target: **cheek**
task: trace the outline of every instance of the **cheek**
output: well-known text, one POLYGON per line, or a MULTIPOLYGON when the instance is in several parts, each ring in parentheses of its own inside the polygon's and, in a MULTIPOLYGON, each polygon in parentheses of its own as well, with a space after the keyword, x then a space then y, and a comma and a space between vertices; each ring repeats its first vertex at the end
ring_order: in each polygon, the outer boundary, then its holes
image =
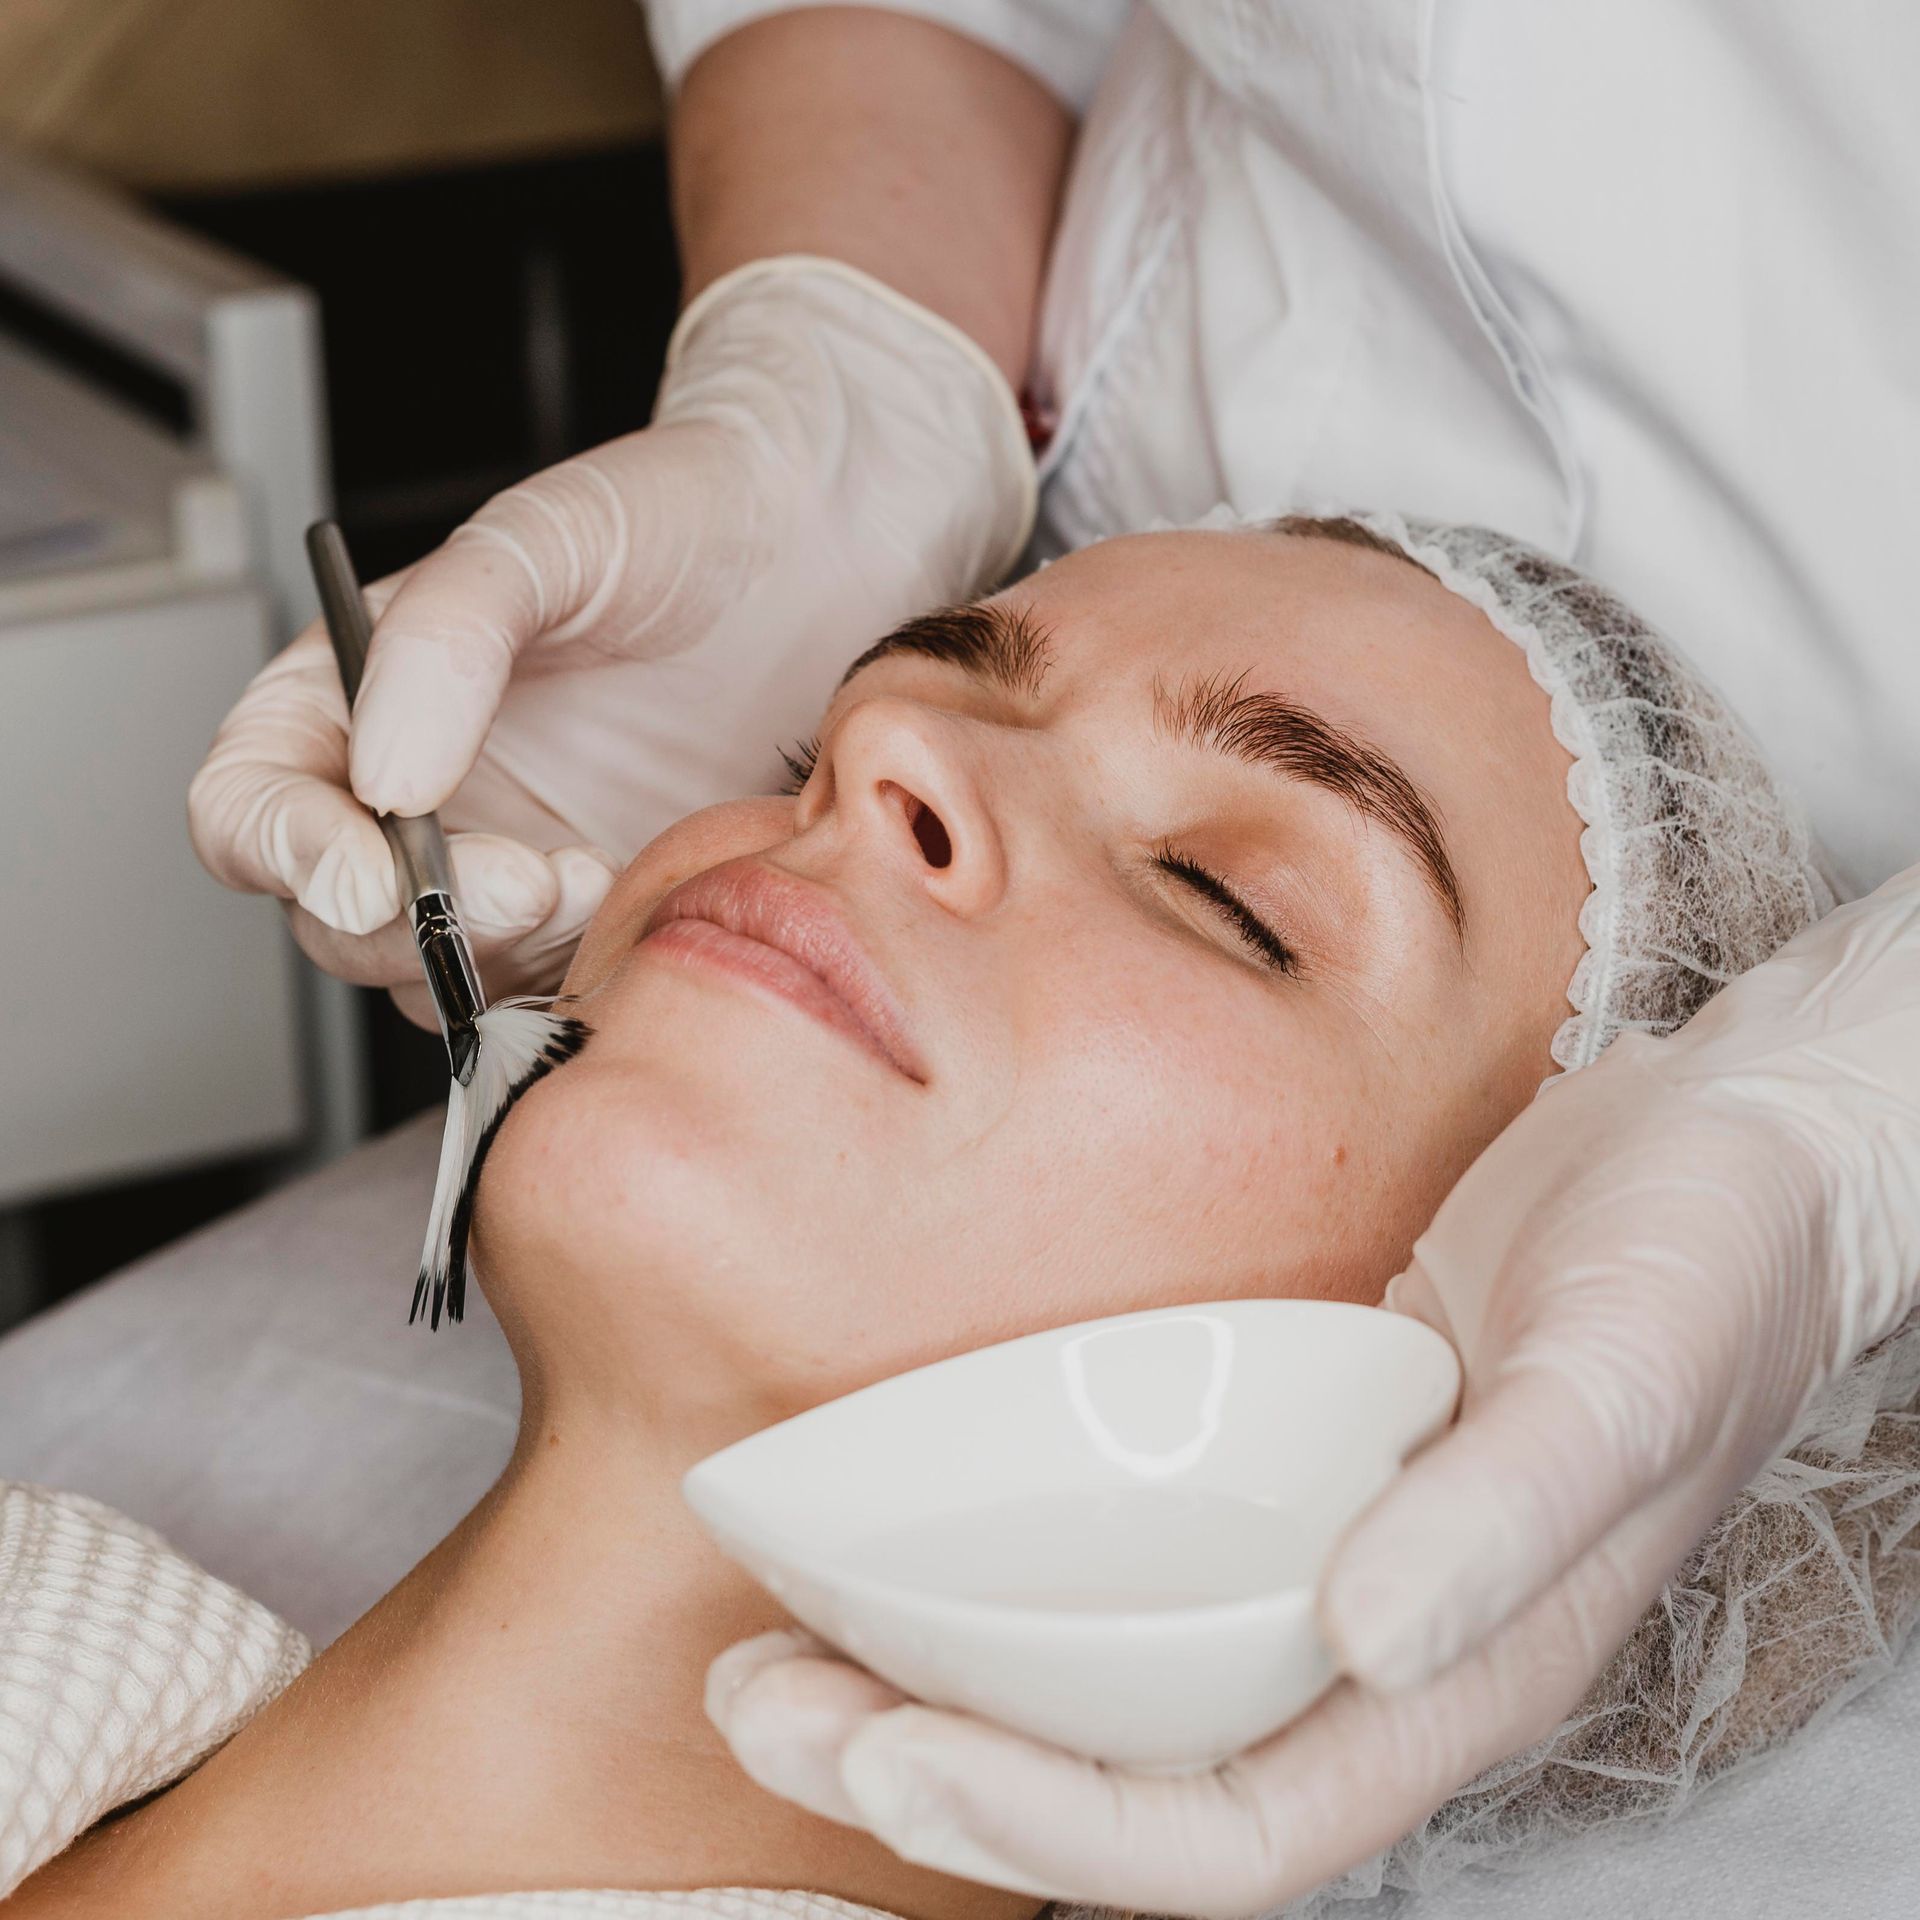
POLYGON ((1023 1007, 1021 1096, 955 1184, 1020 1195, 1015 1215, 1030 1250, 1024 1266, 1008 1259, 1023 1287, 1057 1293, 1044 1310, 1052 1320, 1183 1300, 1263 1293, 1377 1299, 1420 1225, 1398 1201, 1394 1170, 1406 1148, 1390 1076, 1348 1030, 1351 1016, 1303 988, 1273 987, 1181 957, 1131 948, 1054 973, 1023 1007))

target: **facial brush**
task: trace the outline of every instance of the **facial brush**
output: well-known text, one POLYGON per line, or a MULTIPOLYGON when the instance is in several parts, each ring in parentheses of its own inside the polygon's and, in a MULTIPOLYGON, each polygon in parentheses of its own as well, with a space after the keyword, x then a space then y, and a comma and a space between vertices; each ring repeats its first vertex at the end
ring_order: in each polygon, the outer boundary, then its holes
MULTIPOLYGON (((443 1307, 452 1323, 463 1319, 469 1232, 478 1170, 509 1108, 533 1083, 578 1053, 590 1031, 581 1021, 553 1012, 550 1000, 510 999, 488 1006, 456 901, 446 840, 435 814, 377 817, 392 852, 401 896, 446 1046, 452 1078, 436 1183, 408 1324, 417 1320, 430 1297, 430 1325, 438 1328, 443 1307)), ((349 709, 357 698, 372 638, 372 625, 341 529, 323 520, 306 532, 308 554, 349 709)))

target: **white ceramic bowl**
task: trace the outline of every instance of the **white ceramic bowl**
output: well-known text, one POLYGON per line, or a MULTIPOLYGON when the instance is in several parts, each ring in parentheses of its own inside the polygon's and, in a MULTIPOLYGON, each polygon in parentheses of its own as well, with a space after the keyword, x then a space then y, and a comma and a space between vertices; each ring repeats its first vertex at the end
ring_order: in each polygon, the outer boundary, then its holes
POLYGON ((1313 1623, 1314 1586, 1328 1548, 1407 1455, 1448 1420, 1459 1386, 1453 1349, 1425 1325, 1377 1309, 1316 1301, 1250 1300, 1138 1313, 1044 1332, 914 1370, 811 1410, 706 1458, 685 1477, 684 1494, 709 1533, 805 1626, 925 1702, 965 1708, 1076 1752, 1132 1768, 1176 1770, 1209 1765, 1284 1726, 1331 1684, 1335 1667, 1313 1623))

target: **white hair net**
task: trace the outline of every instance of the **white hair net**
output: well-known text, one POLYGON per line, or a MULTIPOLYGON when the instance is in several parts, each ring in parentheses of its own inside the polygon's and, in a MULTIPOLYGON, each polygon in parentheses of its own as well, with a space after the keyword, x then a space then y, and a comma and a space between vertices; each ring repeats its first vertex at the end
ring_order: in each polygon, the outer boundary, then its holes
MULTIPOLYGON (((1308 1920, 1381 1892, 1429 1890, 1468 1866, 1502 1867, 1624 1819, 1671 1816, 1709 1783, 1765 1755, 1889 1671, 1920 1612, 1920 1314, 1856 1363, 1699 1544, 1571 1716, 1545 1740, 1482 1774, 1387 1852, 1286 1910, 1289 1920, 1308 1920)), ((1579 919, 1587 947, 1567 992, 1572 1011, 1552 1043, 1562 1070, 1588 1065, 1623 1031, 1671 1032, 1728 980, 1763 960, 1835 902, 1801 814, 1725 704, 1681 655, 1622 602, 1566 565, 1486 529, 1360 515, 1279 520, 1279 530, 1392 548, 1481 609, 1519 647, 1550 702, 1553 732, 1574 759, 1568 781, 1592 888, 1579 919)))
POLYGON ((1755 965, 1836 904, 1797 804, 1780 788, 1757 748, 1714 691, 1632 609, 1572 569, 1508 537, 1482 529, 1364 515, 1345 521, 1281 523, 1297 528, 1358 526, 1403 553, 1474 606, 1524 651, 1531 673, 1550 699, 1553 733, 1573 758, 1568 797, 1584 825, 1580 848, 1593 886, 1579 919, 1587 950, 1567 991, 1573 1011, 1553 1041, 1553 1058, 1563 1070, 1588 1065, 1623 1031, 1671 1032, 1727 981, 1755 965))

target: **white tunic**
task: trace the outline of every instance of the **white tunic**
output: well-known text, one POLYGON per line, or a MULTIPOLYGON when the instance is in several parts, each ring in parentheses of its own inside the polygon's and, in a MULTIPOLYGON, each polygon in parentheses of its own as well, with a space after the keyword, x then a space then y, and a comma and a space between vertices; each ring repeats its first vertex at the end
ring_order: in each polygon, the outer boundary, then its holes
MULTIPOLYGON (((1109 0, 906 0, 898 9, 944 21, 1018 58, 1086 114, 1045 292, 1032 388, 1059 421, 1043 462, 1042 553, 1227 502, 1246 513, 1364 504, 1503 527, 1576 562, 1633 601, 1713 676, 1809 804, 1845 881, 1861 888, 1920 858, 1920 647, 1907 559, 1920 485, 1920 7, 1860 0, 1168 0, 1130 10, 1109 0)), ((651 0, 654 39, 670 81, 712 38, 784 0, 651 0)))

